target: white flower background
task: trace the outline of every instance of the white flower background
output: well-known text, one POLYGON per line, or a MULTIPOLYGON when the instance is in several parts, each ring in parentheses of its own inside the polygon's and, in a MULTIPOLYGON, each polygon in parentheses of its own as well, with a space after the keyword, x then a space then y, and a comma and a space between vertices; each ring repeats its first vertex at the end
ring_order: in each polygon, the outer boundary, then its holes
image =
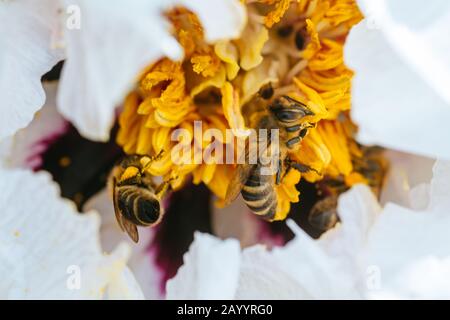
MULTIPOLYGON (((450 55, 450 3, 446 0, 431 0, 425 5, 419 0, 358 0, 366 18, 352 29, 345 47, 345 61, 355 72, 352 96, 352 115, 360 129, 358 139, 364 144, 376 144, 390 149, 391 172, 379 204, 367 187, 359 184, 340 197, 338 207, 341 223, 314 241, 292 221, 286 221, 296 237, 286 245, 269 251, 262 245, 242 249, 238 240, 226 237, 234 232, 225 232, 219 237, 197 233, 177 275, 167 283, 166 298, 173 299, 306 299, 450 298, 450 141, 450 55)), ((245 10, 238 0, 127 0, 125 11, 121 0, 7 0, 0 3, 0 299, 93 299, 102 298, 123 299, 162 298, 157 282, 159 269, 150 265, 150 253, 142 244, 132 245, 119 230, 114 220, 112 204, 104 190, 86 205, 91 210, 80 216, 73 203, 60 197, 58 187, 47 172, 31 172, 30 155, 38 151, 40 138, 62 131, 67 120, 71 122, 85 138, 100 141, 108 140, 116 109, 133 83, 135 75, 151 62, 165 56, 175 59, 182 59, 182 50, 170 33, 161 12, 175 5, 184 5, 199 15, 209 42, 237 37, 245 24, 245 10), (72 5, 81 9, 81 29, 67 29, 65 8, 72 5), (65 61, 60 81, 42 84, 40 78, 60 60, 65 61), (78 287, 71 282, 78 271, 81 279, 78 287)), ((153 236, 150 232, 142 234, 141 243, 153 236)))

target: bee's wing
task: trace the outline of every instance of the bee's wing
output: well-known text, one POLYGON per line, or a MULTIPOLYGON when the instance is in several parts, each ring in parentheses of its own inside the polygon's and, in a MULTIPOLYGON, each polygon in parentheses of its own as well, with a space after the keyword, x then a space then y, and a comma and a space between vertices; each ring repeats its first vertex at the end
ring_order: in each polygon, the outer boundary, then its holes
POLYGON ((132 240, 136 243, 139 241, 139 237, 138 230, 136 225, 122 218, 122 223, 125 230, 132 240))
POLYGON ((227 205, 234 201, 241 191, 243 186, 246 182, 250 175, 255 165, 246 164, 242 164, 237 167, 234 175, 230 181, 226 194, 225 201, 224 199, 225 205, 227 205))
POLYGON ((247 139, 245 146, 245 150, 240 156, 238 160, 238 165, 234 174, 229 183, 224 201, 225 205, 227 205, 234 201, 241 191, 243 186, 248 179, 252 171, 256 164, 249 164, 250 160, 250 154, 257 156, 257 147, 254 143, 250 143, 247 139))
POLYGON ((120 210, 118 206, 116 190, 116 180, 117 179, 113 178, 113 200, 115 216, 118 223, 122 231, 125 231, 130 237, 133 241, 137 243, 139 239, 138 231, 136 225, 135 225, 123 218, 123 217, 120 212, 120 210))
POLYGON ((118 206, 116 190, 116 180, 117 179, 113 178, 113 191, 112 189, 113 197, 113 201, 115 216, 118 223, 122 231, 125 231, 123 223, 123 219, 120 213, 120 210, 118 206))

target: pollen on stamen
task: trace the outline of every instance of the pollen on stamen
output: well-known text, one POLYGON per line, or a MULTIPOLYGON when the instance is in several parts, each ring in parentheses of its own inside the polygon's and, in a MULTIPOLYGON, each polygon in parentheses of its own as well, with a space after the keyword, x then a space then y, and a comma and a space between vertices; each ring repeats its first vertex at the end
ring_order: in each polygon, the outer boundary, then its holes
POLYGON ((293 202, 303 201, 296 187, 301 179, 313 183, 334 180, 342 181, 343 185, 339 192, 364 175, 354 164, 361 151, 354 139, 356 131, 349 113, 350 103, 352 71, 347 68, 343 59, 343 49, 346 34, 362 18, 355 1, 344 0, 326 1, 255 0, 246 3, 248 18, 247 24, 239 39, 224 40, 219 43, 206 43, 199 17, 182 7, 168 12, 167 16, 173 27, 173 33, 183 48, 186 56, 182 62, 172 61, 166 58, 156 62, 145 70, 136 86, 124 103, 123 111, 120 115, 118 141, 126 153, 153 157, 162 150, 167 151, 163 158, 148 165, 148 173, 165 178, 178 177, 170 182, 173 189, 178 190, 191 181, 197 184, 204 183, 218 198, 217 204, 223 203, 232 176, 236 169, 236 165, 198 162, 182 166, 169 158, 175 143, 168 138, 174 130, 182 128, 190 132, 191 141, 182 142, 203 150, 208 148, 194 139, 194 122, 200 121, 205 129, 232 130, 235 134, 255 127, 256 115, 266 113, 272 97, 287 96, 312 109, 302 125, 297 137, 290 136, 290 145, 300 145, 288 151, 290 157, 306 168, 315 168, 288 180, 282 180, 280 186, 276 188, 278 203, 276 219, 281 220, 285 219, 293 202), (344 3, 349 9, 344 16, 335 14, 344 3))

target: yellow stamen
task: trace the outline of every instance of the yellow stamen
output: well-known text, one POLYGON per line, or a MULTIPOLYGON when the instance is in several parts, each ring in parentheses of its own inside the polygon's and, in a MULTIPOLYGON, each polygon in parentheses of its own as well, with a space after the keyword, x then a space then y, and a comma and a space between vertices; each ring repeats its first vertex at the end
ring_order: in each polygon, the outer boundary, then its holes
POLYGON ((291 1, 292 0, 278 0, 275 6, 275 9, 268 14, 265 18, 265 25, 269 28, 270 28, 275 24, 279 22, 289 8, 291 1))
POLYGON ((302 118, 303 124, 309 127, 300 145, 287 153, 291 159, 313 169, 303 174, 292 168, 276 187, 278 206, 274 220, 284 220, 290 209, 290 204, 299 201, 299 193, 296 186, 302 178, 310 182, 317 182, 323 179, 336 179, 349 186, 359 183, 374 185, 380 178, 369 178, 365 176, 363 163, 367 152, 354 141, 355 129, 349 116, 351 97, 351 82, 353 74, 344 64, 343 47, 350 28, 362 18, 355 0, 253 0, 244 2, 248 10, 248 23, 239 39, 223 40, 213 44, 206 43, 202 27, 196 15, 184 8, 176 8, 167 14, 173 28, 173 33, 184 49, 186 58, 179 63, 165 58, 148 67, 141 74, 136 87, 125 99, 119 121, 120 129, 116 140, 126 152, 154 156, 164 150, 163 156, 145 165, 148 173, 157 176, 163 176, 175 189, 180 188, 192 177, 194 184, 205 183, 217 198, 216 205, 223 205, 230 178, 236 169, 234 165, 201 162, 199 158, 210 144, 208 140, 194 136, 194 121, 201 121, 203 130, 218 129, 222 136, 217 139, 223 147, 234 141, 226 141, 226 132, 230 127, 236 136, 248 135, 247 127, 253 127, 261 116, 267 113, 268 100, 261 99, 259 92, 262 87, 270 83, 274 87, 275 96, 286 95, 306 105, 314 114, 302 118), (190 134, 183 138, 182 144, 194 148, 192 155, 171 154, 176 142, 171 141, 171 134, 178 128, 184 129, 190 134), (285 27, 292 31, 283 34, 280 30, 285 27))

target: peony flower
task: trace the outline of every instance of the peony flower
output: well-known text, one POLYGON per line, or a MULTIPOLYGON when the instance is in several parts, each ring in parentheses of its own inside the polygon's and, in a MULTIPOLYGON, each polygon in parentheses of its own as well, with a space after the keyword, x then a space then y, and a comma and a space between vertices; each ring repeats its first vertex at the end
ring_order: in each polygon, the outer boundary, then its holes
POLYGON ((448 75, 445 42, 435 38, 446 30, 447 5, 442 2, 414 11, 415 4, 383 0, 376 3, 355 0, 135 0, 126 7, 119 0, 5 0, 0 3, 0 203, 6 212, 1 216, 0 270, 7 276, 0 287, 0 295, 6 298, 254 299, 254 298, 427 298, 448 296, 448 283, 439 279, 449 273, 444 214, 450 198, 446 186, 449 150, 432 140, 447 135, 448 75), (239 149, 282 99, 301 109, 305 116, 291 128, 281 128, 282 119, 274 120, 283 138, 280 172, 269 176, 274 181, 271 213, 265 222, 239 198, 230 204, 227 196, 238 169, 239 149), (152 180, 162 222, 152 228, 140 228, 140 243, 134 245, 117 224, 111 186, 131 182, 142 188, 152 180), (114 165, 129 155, 138 155, 139 165, 130 165, 111 180, 114 165), (327 224, 312 213, 327 214, 332 218, 327 224), (319 209, 324 203, 333 205, 322 213, 319 209), (420 235, 423 242, 410 237, 420 235))

